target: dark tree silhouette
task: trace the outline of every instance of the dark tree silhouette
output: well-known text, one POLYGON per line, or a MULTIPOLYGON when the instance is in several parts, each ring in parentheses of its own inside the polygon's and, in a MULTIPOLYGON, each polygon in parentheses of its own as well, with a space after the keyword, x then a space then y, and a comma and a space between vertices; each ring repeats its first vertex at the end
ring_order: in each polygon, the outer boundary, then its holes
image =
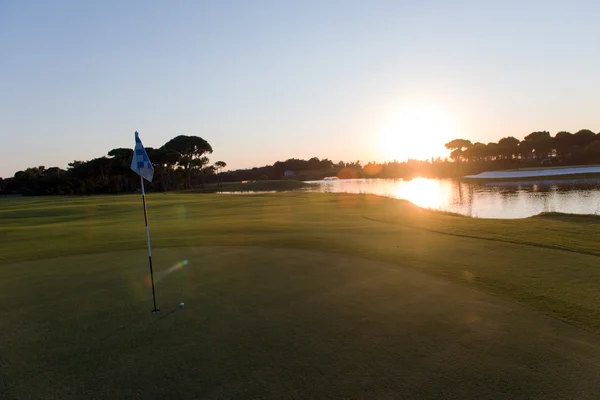
POLYGON ((487 145, 483 143, 479 142, 475 142, 472 147, 467 150, 468 155, 468 159, 475 162, 480 162, 486 158, 487 154, 487 145))
POLYGON ((111 191, 115 193, 119 193, 123 191, 128 191, 132 188, 130 169, 130 165, 134 150, 126 148, 116 148, 118 149, 113 149, 108 152, 108 156, 110 157, 109 174, 112 178, 111 191))
MULTIPOLYGON (((315 180, 330 176, 344 178, 371 177, 409 179, 416 176, 449 178, 491 170, 526 167, 534 167, 549 163, 560 165, 580 165, 600 162, 600 136, 588 129, 581 129, 574 134, 564 131, 558 132, 554 137, 547 131, 538 131, 530 133, 521 141, 511 136, 502 138, 496 143, 473 143, 466 139, 455 139, 445 144, 450 151, 451 160, 439 158, 426 161, 409 160, 404 162, 368 163, 336 161, 314 157, 307 160, 293 158, 256 168, 222 171, 226 166, 226 162, 218 161, 211 166, 206 155, 212 153, 212 148, 208 142, 200 137, 180 135, 170 140, 160 148, 146 148, 155 169, 155 179, 148 189, 165 191, 176 189, 189 188, 206 183, 268 179, 292 179, 315 180)), ((109 150, 108 157, 101 157, 86 161, 72 161, 66 170, 55 167, 36 166, 15 173, 13 177, 0 179, 0 194, 15 193, 26 195, 86 194, 131 192, 139 189, 139 179, 130 169, 133 150, 128 147, 109 150)))
POLYGON ((216 172, 217 176, 218 184, 218 188, 220 189, 222 188, 222 184, 220 175, 222 171, 227 165, 224 161, 216 161, 213 167, 216 172))
POLYGON ((471 141, 463 139, 455 139, 445 144, 445 147, 449 150, 451 150, 451 158, 457 161, 461 161, 464 155, 464 152, 469 149, 472 145, 471 141))
POLYGON ((519 140, 511 136, 509 137, 505 137, 499 140, 498 145, 498 151, 503 159, 507 160, 511 160, 518 152, 519 140))
POLYGON ((552 142, 550 133, 547 131, 537 131, 531 133, 524 138, 526 149, 532 151, 532 158, 539 159, 543 159, 548 156, 548 152, 552 150, 552 142))
POLYGON ((185 173, 185 188, 190 188, 191 184, 192 170, 200 168, 207 163, 199 161, 204 154, 213 152, 212 148, 208 142, 200 137, 196 136, 191 136, 180 135, 167 142, 162 148, 175 152, 178 156, 177 166, 182 167, 185 173))
POLYGON ((565 131, 560 131, 555 135, 554 142, 554 147, 558 156, 561 157, 566 157, 569 153, 569 148, 576 143, 574 141, 574 136, 572 133, 565 131))
POLYGON ((591 130, 587 129, 582 129, 575 133, 573 138, 574 144, 584 147, 594 140, 596 139, 596 135, 591 130))
POLYGON ((584 149, 584 154, 587 162, 594 163, 600 163, 600 140, 593 140, 586 145, 584 149))

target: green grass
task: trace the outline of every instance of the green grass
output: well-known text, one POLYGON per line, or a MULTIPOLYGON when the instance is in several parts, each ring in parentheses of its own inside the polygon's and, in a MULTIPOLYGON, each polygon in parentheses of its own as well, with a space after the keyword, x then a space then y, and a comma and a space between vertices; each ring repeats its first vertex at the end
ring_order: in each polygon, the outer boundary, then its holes
POLYGON ((235 182, 223 182, 220 186, 216 183, 206 184, 204 189, 198 188, 186 191, 186 193, 214 193, 221 192, 225 193, 232 192, 275 192, 299 190, 309 188, 315 185, 309 183, 293 180, 261 180, 257 181, 235 182))
POLYGON ((239 196, 182 193, 149 195, 148 212, 157 276, 182 259, 189 259, 189 267, 176 270, 156 283, 161 314, 151 315, 151 295, 146 285, 147 263, 140 196, 0 198, 0 398, 481 398, 594 398, 600 363, 600 318, 599 217, 551 214, 520 220, 484 220, 426 211, 403 201, 368 195, 289 193, 239 196), (183 310, 175 307, 181 300, 187 302, 183 310))

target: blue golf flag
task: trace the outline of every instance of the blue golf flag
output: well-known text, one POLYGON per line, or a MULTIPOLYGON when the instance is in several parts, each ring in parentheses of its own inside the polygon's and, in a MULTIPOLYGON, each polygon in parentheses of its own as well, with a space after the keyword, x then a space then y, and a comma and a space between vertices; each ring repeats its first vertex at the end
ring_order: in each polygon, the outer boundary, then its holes
POLYGON ((131 165, 131 169, 140 176, 144 215, 147 242, 148 246, 148 256, 150 271, 150 277, 152 285, 153 302, 154 308, 151 312, 155 313, 160 311, 156 305, 156 301, 151 252, 151 245, 148 224, 144 183, 144 179, 150 182, 152 182, 154 170, 144 147, 140 139, 137 130, 135 133, 135 145, 131 165))
POLYGON ((135 133, 135 145, 133 159, 132 157, 131 169, 143 178, 150 182, 152 182, 154 171, 153 167, 151 163, 144 147, 140 139, 137 130, 135 133))

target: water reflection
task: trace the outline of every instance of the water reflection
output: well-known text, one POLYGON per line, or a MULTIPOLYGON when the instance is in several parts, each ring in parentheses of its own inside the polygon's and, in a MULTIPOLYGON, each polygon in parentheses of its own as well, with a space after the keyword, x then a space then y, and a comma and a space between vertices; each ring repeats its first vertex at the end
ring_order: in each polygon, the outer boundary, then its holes
POLYGON ((483 185, 447 180, 417 178, 409 181, 377 179, 360 179, 329 181, 318 181, 318 187, 314 191, 327 192, 366 193, 408 200, 421 207, 453 212, 480 218, 523 218, 545 212, 558 212, 582 214, 600 214, 600 179, 572 180, 553 180, 538 182, 519 182, 488 184, 483 185))
POLYGON ((436 181, 420 178, 418 178, 407 182, 403 185, 393 185, 392 188, 393 197, 404 199, 408 200, 417 205, 425 208, 440 209, 444 204, 443 199, 448 195, 442 192, 445 189, 443 185, 439 185, 436 181))

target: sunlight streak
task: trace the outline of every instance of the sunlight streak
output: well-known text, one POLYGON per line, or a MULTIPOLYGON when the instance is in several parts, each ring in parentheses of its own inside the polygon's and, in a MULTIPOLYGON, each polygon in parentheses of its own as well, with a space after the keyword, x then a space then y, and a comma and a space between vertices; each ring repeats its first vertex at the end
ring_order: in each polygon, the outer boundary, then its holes
MULTIPOLYGON (((155 274, 154 278, 155 284, 159 282, 171 273, 184 267, 188 267, 189 263, 190 262, 186 259, 180 261, 166 270, 160 273, 156 274, 155 274)), ((145 281, 146 285, 151 288, 151 282, 150 275, 147 275, 145 281)))

